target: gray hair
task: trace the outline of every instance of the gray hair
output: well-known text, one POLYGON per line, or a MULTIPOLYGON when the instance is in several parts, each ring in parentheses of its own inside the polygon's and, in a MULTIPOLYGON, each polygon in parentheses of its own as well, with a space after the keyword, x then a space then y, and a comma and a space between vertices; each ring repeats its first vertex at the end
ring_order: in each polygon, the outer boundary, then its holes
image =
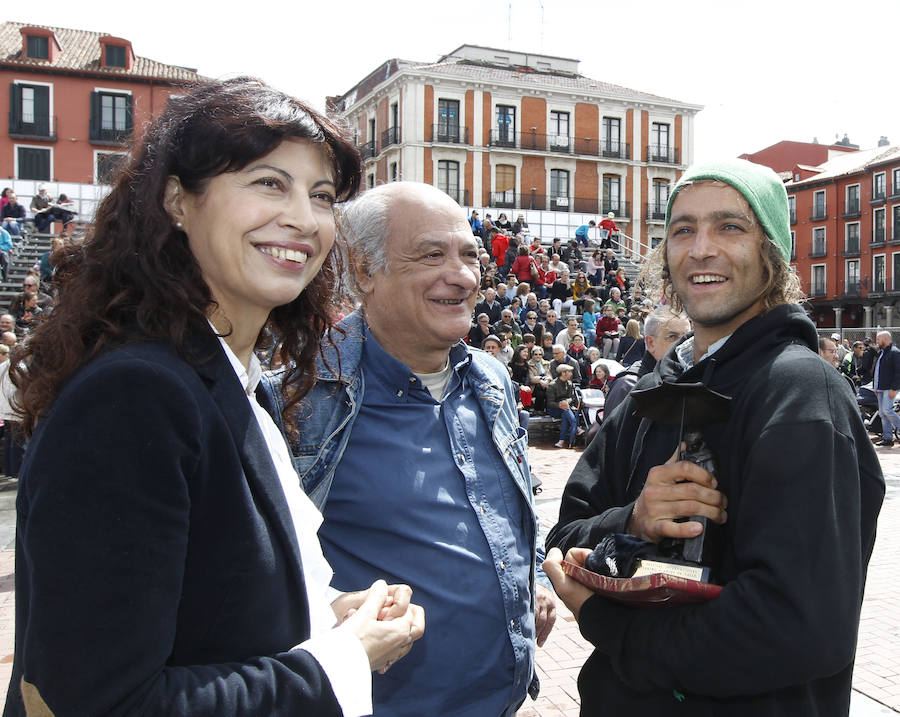
POLYGON ((338 229, 347 244, 352 256, 363 260, 367 271, 370 276, 377 272, 388 272, 388 257, 386 246, 389 230, 389 213, 391 198, 388 193, 380 192, 376 189, 365 192, 359 197, 341 205, 338 214, 338 229))
POLYGON ((669 305, 660 305, 651 313, 646 318, 644 322, 644 334, 655 337, 658 336, 663 325, 674 319, 688 320, 687 315, 682 312, 674 312, 669 305))
POLYGON ((554 352, 558 351, 565 352, 566 348, 561 344, 556 343, 552 345, 552 351, 554 352))

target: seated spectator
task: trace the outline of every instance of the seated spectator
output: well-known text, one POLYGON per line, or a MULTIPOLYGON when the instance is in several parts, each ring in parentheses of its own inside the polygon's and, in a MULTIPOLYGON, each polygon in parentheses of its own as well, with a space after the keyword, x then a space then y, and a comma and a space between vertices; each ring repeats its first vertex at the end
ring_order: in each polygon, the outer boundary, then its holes
POLYGON ((525 345, 521 345, 514 350, 512 358, 509 363, 509 368, 512 380, 522 386, 530 386, 529 368, 530 354, 530 350, 525 345))
POLYGON ((513 313, 513 317, 518 317, 521 311, 523 301, 522 298, 518 296, 514 296, 508 307, 513 313))
POLYGON ((502 334, 503 331, 508 331, 519 336, 521 341, 522 330, 519 323, 514 317, 512 309, 507 308, 501 309, 501 317, 500 321, 494 324, 493 329, 494 333, 498 335, 502 334))
POLYGON ((580 385, 581 379, 581 373, 577 361, 568 355, 564 346, 560 344, 552 344, 551 351, 553 357, 549 364, 550 368, 550 374, 553 379, 559 376, 558 371, 561 365, 568 365, 572 370, 572 380, 576 385, 580 385))
POLYGON ((546 318, 543 323, 545 331, 550 334, 555 338, 561 331, 565 330, 565 325, 559 320, 557 312, 553 309, 549 309, 547 312, 546 318))
POLYGON ((574 385, 572 379, 572 367, 566 364, 561 364, 558 368, 559 376, 550 383, 545 391, 546 413, 552 417, 561 419, 560 440, 554 445, 559 448, 567 448, 573 446, 577 433, 577 419, 573 408, 575 404, 574 385))
POLYGON ((604 269, 602 252, 599 249, 594 251, 587 261, 586 272, 591 285, 600 286, 604 283, 604 269))
POLYGON ((645 350, 645 343, 643 338, 640 333, 639 323, 636 320, 632 319, 627 322, 624 336, 620 339, 619 346, 616 353, 616 360, 623 365, 628 366, 636 362, 640 362, 643 358, 645 350))
POLYGON ((537 258, 537 255, 545 255, 544 250, 542 246, 540 237, 536 236, 532 238, 528 248, 531 255, 537 258))
POLYGON ((68 235, 64 232, 51 241, 51 247, 49 251, 42 254, 39 260, 40 280, 41 284, 49 284, 52 280, 55 268, 52 258, 53 254, 63 248, 68 235))
POLYGON ((537 320, 537 314, 535 310, 531 309, 530 310, 526 307, 522 309, 525 313, 525 320, 522 324, 522 329, 523 335, 528 334, 534 335, 536 344, 540 344, 543 331, 543 327, 537 320))
POLYGON ((30 292, 37 293, 38 306, 45 310, 52 308, 53 302, 53 298, 49 295, 40 291, 39 288, 40 283, 37 274, 28 273, 23 282, 23 291, 15 296, 11 302, 9 308, 9 313, 15 316, 21 307, 24 300, 24 294, 30 292))
POLYGON ((35 327, 39 322, 41 318, 42 310, 38 305, 37 296, 36 292, 25 292, 23 301, 15 315, 16 335, 23 335, 35 327))
POLYGON ((14 245, 10 233, 6 230, 0 227, 0 272, 2 272, 2 281, 5 283, 8 279, 8 274, 12 256, 14 249, 14 245))
MULTIPOLYGON (((540 345, 544 351, 544 355, 548 355, 552 353, 552 348, 554 344, 554 336, 546 331, 545 330, 542 334, 540 345)), ((551 365, 552 367, 552 360, 551 365)))
POLYGON ((501 305, 504 308, 508 306, 512 297, 508 293, 508 288, 506 283, 500 282, 495 286, 496 295, 496 299, 501 305))
POLYGON ((570 271, 574 272, 580 270, 583 264, 583 255, 575 240, 571 239, 560 255, 562 262, 568 265, 570 271))
POLYGON ((479 218, 479 214, 477 210, 473 209, 469 218, 469 223, 472 230, 473 235, 480 237, 483 230, 483 225, 479 218))
POLYGON ((529 351, 529 356, 531 356, 531 351, 535 348, 536 344, 536 338, 533 334, 529 333, 524 333, 522 339, 523 337, 523 345, 527 347, 529 351))
POLYGON ((6 313, 1 315, 0 316, 0 333, 13 332, 15 328, 15 317, 10 314, 6 313))
POLYGON ((549 362, 543 358, 543 351, 540 346, 534 346, 531 350, 531 357, 528 362, 528 370, 529 384, 532 388, 533 402, 534 408, 538 411, 544 411, 546 406, 546 389, 552 379, 550 372, 549 362))
POLYGON ((607 284, 610 289, 614 288, 618 288, 622 296, 627 296, 631 286, 631 282, 627 277, 624 268, 620 268, 615 271, 615 273, 607 277, 607 284))
POLYGON ((34 218, 34 222, 38 232, 45 233, 50 223, 50 219, 45 211, 51 206, 52 201, 44 185, 39 185, 37 194, 33 196, 30 205, 30 209, 34 218))
POLYGON ((0 334, 0 342, 6 345, 11 348, 15 346, 18 341, 18 337, 14 331, 7 331, 0 334))
POLYGON ((547 314, 551 309, 549 300, 545 299, 541 299, 538 303, 538 319, 542 324, 545 322, 547 314))
POLYGON ((551 286, 549 294, 552 306, 556 312, 558 316, 562 316, 564 309, 568 309, 570 315, 576 314, 576 309, 573 299, 573 290, 571 285, 569 269, 565 268, 560 272, 559 277, 551 286))
MULTIPOLYGON (((505 364, 500 356, 501 345, 501 341, 498 336, 490 335, 483 340, 483 349, 500 362, 505 364)), ((524 409, 521 401, 519 384, 513 381, 513 388, 514 394, 517 398, 517 408, 519 424, 522 429, 527 431, 530 415, 524 409)))
POLYGON ((581 333, 578 320, 576 316, 569 316, 566 322, 566 329, 558 334, 555 338, 554 343, 558 343, 567 347, 572 344, 575 335, 581 333))
POLYGON ((608 367, 602 363, 598 363, 594 368, 593 373, 589 382, 588 387, 592 389, 597 389, 602 391, 606 395, 609 390, 609 385, 608 385, 610 377, 608 367))
POLYGON ((618 270, 619 266, 617 259, 616 259, 612 248, 607 248, 604 260, 604 272, 607 277, 614 273, 618 270))
POLYGON ((519 214, 516 220, 512 226, 512 232, 515 234, 519 234, 528 229, 528 225, 523 214, 519 214))
POLYGON ((12 189, 8 187, 5 187, 0 194, 0 210, 8 203, 9 199, 9 195, 12 191, 12 189))
MULTIPOLYGON (((580 334, 576 334, 573 338, 572 344, 567 349, 567 355, 577 363, 580 379, 575 382, 585 386, 591 373, 591 362, 589 356, 589 350, 585 343, 584 337, 580 334)), ((596 347, 589 348, 596 350, 596 347)))
POLYGON ((603 316, 596 322, 597 343, 601 350, 603 358, 608 358, 612 352, 614 356, 618 349, 619 343, 619 322, 616 318, 614 309, 612 305, 608 303, 603 306, 603 316))
POLYGON ((475 348, 481 349, 484 339, 488 336, 493 334, 489 322, 488 314, 482 313, 477 316, 476 324, 471 327, 468 336, 469 345, 475 348))
POLYGON ((20 237, 25 220, 26 212, 25 207, 19 203, 15 192, 10 191, 7 195, 8 202, 0 210, 0 226, 7 231, 14 237, 20 237))
POLYGON ((496 357, 508 366, 510 363, 514 354, 514 347, 511 340, 512 334, 508 331, 504 331, 499 334, 500 344, 500 349, 496 357))
POLYGON ((607 306, 612 306, 614 316, 621 307, 621 309, 627 311, 627 307, 625 302, 622 298, 621 291, 616 287, 610 288, 609 297, 605 303, 604 308, 607 306))
POLYGON ((507 217, 505 213, 501 213, 495 223, 495 225, 497 228, 506 232, 512 232, 513 228, 507 217))
MULTIPOLYGON (((529 292, 524 296, 522 308, 519 313, 519 319, 520 323, 523 323, 529 311, 534 312, 536 316, 539 316, 539 305, 537 297, 533 292, 529 292)), ((521 282, 519 286, 523 285, 521 282)))
POLYGON ((578 271, 572 285, 573 299, 577 302, 584 297, 586 291, 592 287, 587 280, 585 273, 582 271, 578 271))
POLYGON ((597 318, 594 313, 594 300, 587 298, 583 301, 582 308, 582 331, 588 346, 596 344, 596 324, 597 318))
POLYGON ((474 311, 476 316, 483 313, 488 316, 490 324, 495 324, 500 321, 503 308, 502 304, 497 299, 497 292, 492 288, 486 288, 484 292, 484 300, 476 304, 474 311))

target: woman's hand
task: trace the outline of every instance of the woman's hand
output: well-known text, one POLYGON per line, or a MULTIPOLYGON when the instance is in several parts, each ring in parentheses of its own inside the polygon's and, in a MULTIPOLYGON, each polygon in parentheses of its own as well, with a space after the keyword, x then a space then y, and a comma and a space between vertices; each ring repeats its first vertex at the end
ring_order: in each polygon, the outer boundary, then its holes
POLYGON ((425 619, 423 607, 410 603, 412 591, 407 585, 388 586, 383 580, 377 580, 366 592, 346 594, 337 599, 335 604, 347 597, 335 610, 348 606, 339 628, 352 630, 362 645, 369 659, 371 669, 384 673, 392 664, 406 655, 412 647, 412 643, 424 635, 425 619), (364 596, 363 601, 359 603, 359 596, 364 596))
MULTIPOLYGON (((561 564, 563 556, 559 548, 553 548, 548 553, 542 565, 544 571, 550 580, 557 594, 563 602, 571 611, 577 621, 579 617, 580 610, 585 601, 594 594, 591 590, 566 574, 563 570, 561 564)), ((592 551, 587 548, 571 548, 566 555, 566 561, 583 567, 584 560, 592 551)))

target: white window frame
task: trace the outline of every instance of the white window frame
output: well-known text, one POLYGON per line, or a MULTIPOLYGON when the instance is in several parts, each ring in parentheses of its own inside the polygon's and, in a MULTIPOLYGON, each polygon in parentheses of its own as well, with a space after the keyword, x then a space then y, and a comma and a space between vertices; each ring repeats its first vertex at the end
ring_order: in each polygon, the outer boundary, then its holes
POLYGON ((823 248, 822 254, 827 254, 827 228, 823 226, 824 227, 814 227, 812 231, 812 238, 811 253, 817 256, 816 247, 816 236, 817 232, 821 232, 823 248))
POLYGON ((796 209, 796 195, 788 195, 789 211, 789 219, 790 223, 794 224, 797 220, 796 209))
MULTIPOLYGON (((49 88, 48 93, 49 98, 48 107, 50 130, 51 135, 55 133, 56 129, 54 119, 55 115, 54 110, 54 83, 42 82, 25 79, 13 79, 13 85, 20 85, 43 86, 49 88)), ((11 106, 10 111, 15 111, 11 106)))
POLYGON ((845 213, 850 213, 850 191, 852 188, 856 188, 857 198, 856 214, 861 212, 861 185, 857 183, 845 186, 845 213))
POLYGON ((884 214, 882 224, 884 235, 883 241, 888 241, 888 233, 886 207, 878 207, 873 210, 872 219, 872 231, 871 242, 877 242, 875 235, 877 223, 876 220, 876 216, 880 213, 884 214))
POLYGON ((812 209, 813 217, 817 217, 816 210, 817 205, 816 196, 821 195, 823 199, 822 202, 822 216, 826 218, 828 213, 827 206, 827 195, 825 190, 816 190, 813 194, 813 202, 812 209))
POLYGON ((127 156, 127 152, 118 151, 100 150, 95 149, 93 152, 93 184, 100 184, 98 170, 98 159, 99 155, 110 155, 127 156))
POLYGON ((821 268, 822 272, 822 281, 823 295, 827 293, 827 264, 823 263, 812 264, 810 268, 810 294, 812 294, 816 285, 815 278, 816 270, 821 268))
POLYGON ((856 235, 858 246, 856 250, 857 252, 861 251, 861 227, 859 221, 845 223, 845 247, 844 251, 847 252, 851 251, 849 247, 849 229, 852 227, 856 227, 856 235))
POLYGON ((891 196, 895 196, 900 195, 900 168, 894 168, 892 171, 892 177, 891 196))
POLYGON ((52 178, 55 176, 54 169, 54 147, 45 145, 17 144, 13 144, 14 160, 14 178, 19 180, 19 168, 18 149, 22 148, 46 150, 50 152, 50 161, 49 170, 50 178, 47 180, 22 180, 25 181, 56 181, 52 178))
POLYGON ((883 191, 881 197, 878 198, 878 200, 885 199, 887 195, 886 176, 886 172, 878 172, 873 175, 872 194, 873 200, 877 199, 875 193, 877 182, 878 177, 881 177, 882 181, 883 191))
POLYGON ((891 290, 900 290, 900 275, 894 273, 894 269, 898 262, 897 257, 900 257, 900 251, 891 253, 891 285, 891 290))
POLYGON ((856 266, 856 280, 854 283, 860 284, 861 280, 861 263, 859 258, 845 259, 845 292, 847 291, 850 283, 850 274, 849 270, 852 264, 856 266))
POLYGON ((883 293, 887 288, 888 283, 887 278, 887 273, 886 254, 882 253, 880 254, 874 254, 872 258, 872 292, 879 292, 879 291, 876 287, 876 280, 877 274, 876 267, 877 261, 880 257, 884 263, 882 272, 883 276, 884 285, 880 290, 883 293))
POLYGON ((790 254, 790 260, 796 260, 796 234, 795 230, 790 230, 791 245, 790 254))

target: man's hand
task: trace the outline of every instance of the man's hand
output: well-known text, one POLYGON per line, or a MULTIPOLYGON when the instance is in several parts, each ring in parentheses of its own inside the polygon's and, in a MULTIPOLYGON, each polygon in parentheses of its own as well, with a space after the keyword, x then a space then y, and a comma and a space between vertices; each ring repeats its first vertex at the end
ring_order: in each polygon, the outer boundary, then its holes
MULTIPOLYGON (((542 565, 544 571, 552 583, 557 594, 573 614, 577 622, 583 603, 594 594, 590 589, 564 573, 561 564, 563 556, 559 548, 554 548, 549 551, 545 560, 542 565)), ((566 560, 581 566, 592 550, 585 548, 572 548, 567 553, 566 560)))
POLYGON ((540 585, 536 585, 536 594, 535 623, 537 644, 540 648, 543 646, 555 623, 556 615, 556 596, 552 591, 540 585))
POLYGON ((727 498, 717 489, 717 481, 708 471, 689 461, 677 461, 677 450, 667 463, 651 469, 626 527, 627 532, 646 541, 657 542, 664 538, 692 538, 702 533, 702 525, 694 520, 678 523, 674 519, 697 515, 706 517, 722 525, 727 519, 727 498))
POLYGON ((563 400, 559 402, 558 407, 562 410, 564 411, 569 409, 569 404, 567 400, 563 400))

